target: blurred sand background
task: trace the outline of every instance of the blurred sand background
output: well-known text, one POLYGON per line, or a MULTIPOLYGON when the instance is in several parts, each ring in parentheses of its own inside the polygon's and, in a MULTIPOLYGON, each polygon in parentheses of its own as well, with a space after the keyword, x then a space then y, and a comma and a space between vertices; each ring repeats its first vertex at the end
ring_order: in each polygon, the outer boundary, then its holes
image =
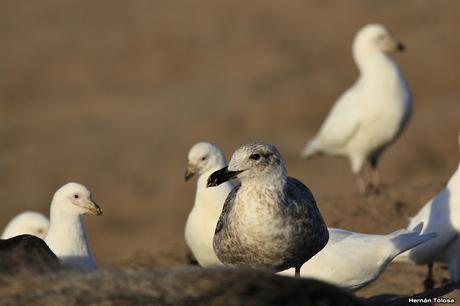
MULTIPOLYGON (((460 77, 460 2, 444 0, 418 1, 262 1, 69 1, 47 0, 28 2, 5 0, 0 3, 0 193, 2 200, 1 226, 13 216, 26 209, 48 212, 51 196, 57 188, 69 181, 82 182, 90 187, 104 211, 102 218, 87 217, 91 246, 100 265, 165 267, 183 265, 186 249, 183 237, 183 226, 194 199, 195 182, 183 183, 187 151, 195 142, 206 140, 219 144, 228 156, 240 145, 255 140, 262 140, 276 145, 285 156, 289 173, 305 182, 314 192, 327 223, 331 226, 372 233, 387 233, 406 225, 408 216, 412 215, 438 190, 454 171, 460 159, 458 146, 460 77), (369 22, 382 22, 407 46, 407 52, 395 55, 414 93, 416 106, 413 118, 402 138, 383 155, 381 173, 386 186, 381 195, 364 198, 358 196, 348 161, 329 157, 306 162, 299 158, 300 149, 316 131, 337 97, 356 80, 357 72, 351 56, 351 42, 358 28, 369 22)), ((384 293, 410 293, 420 290, 425 268, 394 264, 377 283, 362 291, 361 295, 384 293)), ((437 268, 439 282, 449 274, 437 268)))

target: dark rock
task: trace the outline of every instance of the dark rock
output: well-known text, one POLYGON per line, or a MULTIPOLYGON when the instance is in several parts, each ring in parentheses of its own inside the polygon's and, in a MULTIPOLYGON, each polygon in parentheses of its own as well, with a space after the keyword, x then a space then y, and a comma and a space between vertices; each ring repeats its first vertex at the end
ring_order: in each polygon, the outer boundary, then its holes
POLYGON ((31 235, 21 235, 0 241, 0 273, 7 274, 13 274, 25 272, 38 273, 49 271, 57 270, 60 266, 59 260, 42 239, 31 235))
POLYGON ((363 305, 361 301, 350 294, 334 286, 313 280, 288 278, 254 270, 218 269, 204 269, 191 267, 171 270, 102 270, 91 272, 78 272, 66 271, 29 278, 25 283, 19 278, 1 279, 3 289, 0 293, 0 298, 3 303, 14 305, 122 305, 127 306, 134 305, 221 306, 243 305, 248 306, 292 305, 317 306, 363 305), (8 286, 14 288, 13 292, 2 296, 1 292, 8 292, 8 286))

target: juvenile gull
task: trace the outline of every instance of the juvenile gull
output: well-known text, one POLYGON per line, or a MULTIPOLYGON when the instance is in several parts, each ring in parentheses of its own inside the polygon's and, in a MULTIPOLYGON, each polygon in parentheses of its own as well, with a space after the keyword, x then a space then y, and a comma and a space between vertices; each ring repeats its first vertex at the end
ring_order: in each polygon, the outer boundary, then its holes
POLYGON ((206 142, 201 142, 194 145, 190 150, 188 156, 188 166, 185 175, 185 179, 189 180, 193 175, 197 174, 198 178, 194 205, 187 219, 185 230, 185 239, 188 246, 199 264, 204 267, 215 265, 220 263, 213 249, 213 238, 218 218, 221 212, 226 198, 234 186, 231 182, 226 182, 215 188, 207 188, 207 179, 213 172, 224 167, 227 163, 224 154, 217 145, 206 142))
POLYGON ((48 231, 49 225, 49 219, 44 215, 40 213, 32 211, 24 211, 13 218, 7 225, 4 230, 2 234, 1 239, 6 239, 14 237, 20 235, 25 234, 29 234, 44 239, 48 231))
MULTIPOLYGON (((456 282, 460 281, 460 182, 460 163, 457 169, 448 182, 446 187, 425 204, 425 205, 415 216, 411 218, 407 228, 412 229, 418 222, 424 222, 425 226, 423 232, 434 232, 438 234, 437 238, 404 253, 395 258, 395 262, 407 262, 417 264, 429 264, 429 270, 428 277, 430 277, 432 272, 432 264, 436 262, 447 263, 451 275, 452 281, 456 282)), ((432 279, 427 279, 425 282, 426 287, 431 287, 432 279)))
POLYGON ((397 64, 387 53, 404 50, 403 45, 396 40, 382 24, 368 24, 357 33, 353 43, 353 55, 360 74, 354 85, 339 98, 325 120, 317 135, 306 145, 302 152, 302 157, 309 158, 321 154, 347 156, 350 160, 353 173, 357 174, 359 192, 365 193, 367 188, 363 175, 363 167, 367 161, 370 163, 373 186, 377 189, 380 183, 377 167, 381 154, 402 132, 410 119, 413 107, 411 92, 405 79, 397 64))
POLYGON ((50 212, 50 225, 48 234, 45 241, 49 247, 59 259, 63 266, 70 268, 81 269, 92 269, 97 268, 96 262, 89 247, 87 239, 86 227, 83 220, 83 214, 101 215, 102 211, 98 205, 92 200, 90 191, 83 185, 76 183, 68 183, 62 187, 54 194, 51 205, 50 212))
POLYGON ((234 153, 228 166, 213 173, 208 180, 208 187, 215 186, 237 177, 241 183, 233 189, 225 201, 223 210, 217 224, 213 243, 216 254, 220 261, 227 265, 247 266, 275 271, 279 271, 294 267, 296 277, 299 276, 301 266, 324 247, 328 240, 328 231, 311 191, 297 179, 287 176, 284 161, 281 155, 273 145, 258 142, 241 146, 234 153))
MULTIPOLYGON (((382 274, 386 268, 395 257, 405 251, 436 237, 436 234, 432 233, 420 235, 423 225, 421 222, 413 231, 401 230, 385 235, 377 235, 357 233, 340 229, 329 228, 329 240, 326 246, 317 254, 302 266, 300 271, 301 277, 314 278, 325 281, 350 290, 357 290, 376 280, 382 274)), ((278 274, 289 276, 294 276, 294 271, 290 269, 281 272, 278 274)))

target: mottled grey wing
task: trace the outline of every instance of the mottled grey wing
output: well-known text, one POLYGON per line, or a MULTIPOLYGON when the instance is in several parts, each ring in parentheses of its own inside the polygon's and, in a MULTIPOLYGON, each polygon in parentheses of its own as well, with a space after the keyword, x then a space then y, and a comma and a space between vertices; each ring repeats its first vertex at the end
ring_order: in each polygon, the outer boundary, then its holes
MULTIPOLYGON (((288 200, 286 209, 289 210, 289 215, 297 222, 293 222, 304 241, 304 245, 300 248, 306 251, 305 257, 310 257, 314 255, 322 249, 326 245, 329 238, 328 230, 326 225, 317 206, 313 195, 309 188, 295 178, 288 177, 287 186, 285 193, 285 195, 288 200)), ((307 261, 310 258, 306 258, 307 261)))
POLYGON ((321 229, 322 234, 316 233, 320 236, 323 235, 328 236, 328 231, 317 205, 314 197, 310 189, 297 179, 290 177, 288 177, 286 192, 287 199, 289 199, 286 204, 292 207, 287 207, 291 212, 291 214, 295 215, 299 220, 303 220, 303 226, 310 227, 316 231, 321 229))
POLYGON ((223 206, 223 208, 216 226, 215 233, 216 234, 222 230, 225 220, 227 217, 233 206, 236 196, 236 194, 240 187, 240 185, 236 185, 232 190, 227 197, 223 206))
POLYGON ((316 201, 312 193, 308 187, 298 180, 292 177, 288 177, 287 182, 287 187, 286 191, 288 199, 292 199, 296 203, 302 205, 311 206, 317 209, 316 201))

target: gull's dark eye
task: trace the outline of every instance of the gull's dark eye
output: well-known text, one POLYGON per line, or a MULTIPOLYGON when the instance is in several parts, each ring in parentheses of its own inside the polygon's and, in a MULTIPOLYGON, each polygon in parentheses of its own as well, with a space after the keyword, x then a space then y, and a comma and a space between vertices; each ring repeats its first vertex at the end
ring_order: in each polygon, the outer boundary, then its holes
POLYGON ((202 161, 206 160, 206 157, 204 155, 201 159, 202 161))
POLYGON ((79 198, 79 195, 78 194, 74 194, 74 198, 77 199, 79 198))
POLYGON ((250 157, 250 159, 257 160, 259 160, 261 156, 260 154, 254 153, 256 154, 252 154, 250 157))

